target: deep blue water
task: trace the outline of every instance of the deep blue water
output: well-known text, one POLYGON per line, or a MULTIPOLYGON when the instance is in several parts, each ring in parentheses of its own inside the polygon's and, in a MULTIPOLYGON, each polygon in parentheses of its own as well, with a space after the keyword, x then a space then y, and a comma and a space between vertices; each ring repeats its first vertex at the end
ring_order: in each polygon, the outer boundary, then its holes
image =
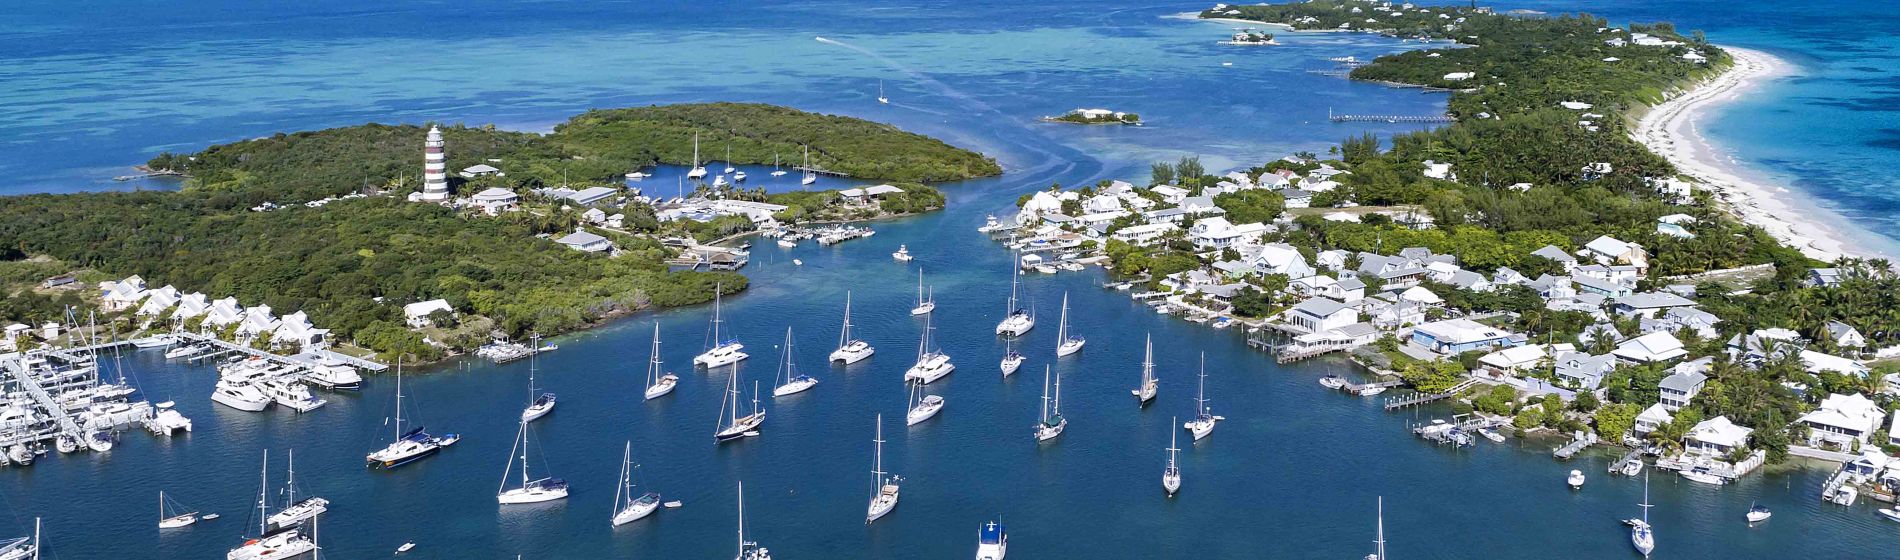
MULTIPOLYGON (((454 362, 408 378, 415 419, 467 438, 439 456, 396 472, 365 472, 361 457, 383 439, 394 386, 384 377, 310 415, 235 413, 207 400, 215 374, 207 368, 164 364, 153 351, 128 353, 125 366, 152 400, 176 400, 198 431, 170 442, 131 432, 111 453, 50 457, 29 469, 0 469, 0 534, 23 534, 44 516, 51 558, 212 558, 237 543, 264 448, 280 481, 284 449, 297 450, 300 486, 332 500, 320 539, 331 558, 372 558, 414 540, 421 558, 715 557, 732 551, 734 482, 747 482, 751 535, 785 558, 968 558, 977 523, 1000 514, 1012 529, 1017 558, 1356 557, 1371 548, 1374 499, 1385 495, 1391 555, 1408 558, 1620 557, 1631 553, 1619 519, 1637 514, 1641 482, 1604 476, 1602 456, 1556 464, 1541 441, 1450 452, 1413 439, 1404 426, 1443 410, 1388 415, 1373 401, 1322 390, 1314 380, 1347 365, 1323 361, 1284 367, 1245 347, 1239 335, 1161 317, 1100 285, 1100 272, 1026 277, 1025 291, 1044 319, 1023 346, 1031 360, 1016 377, 1002 379, 994 368, 1004 344, 990 333, 1007 297, 1007 254, 973 229, 1030 188, 1144 176, 1148 162, 1198 153, 1215 169, 1328 146, 1351 133, 1404 131, 1398 125, 1338 126, 1324 122, 1325 110, 1428 113, 1442 109, 1442 97, 1307 74, 1335 55, 1371 56, 1403 46, 1356 35, 1289 35, 1277 49, 1220 49, 1224 25, 1161 18, 1200 4, 1111 7, 1103 3, 938 3, 907 7, 835 0, 786 6, 636 2, 613 4, 458 2, 302 6, 199 2, 194 8, 126 2, 70 7, 26 6, 0 30, 0 138, 9 193, 114 188, 108 177, 160 150, 361 121, 461 121, 539 130, 585 108, 705 100, 761 101, 875 119, 986 151, 1007 167, 1005 176, 945 186, 951 208, 935 215, 877 224, 878 236, 829 248, 757 249, 748 292, 728 300, 728 318, 753 355, 738 374, 769 383, 785 327, 795 328, 800 366, 823 380, 815 390, 771 403, 763 437, 717 447, 710 442, 725 374, 690 373, 710 309, 646 313, 564 339, 542 362, 541 384, 563 396, 558 411, 535 425, 536 469, 572 480, 574 496, 561 504, 501 510, 493 502, 525 392, 527 365, 454 362), (909 315, 917 266, 925 267, 939 303, 938 337, 960 370, 931 388, 950 402, 939 419, 904 429, 902 372, 914 357, 921 322, 909 315), (1194 366, 1205 351, 1213 406, 1230 420, 1182 454, 1185 491, 1171 501, 1157 488, 1173 418, 1193 412, 1194 366), (607 523, 621 445, 630 439, 651 489, 687 505, 615 530, 607 523), (886 467, 907 477, 901 506, 866 528, 873 415, 886 413, 886 467), (1030 439, 1045 364, 1063 373, 1067 434, 1040 447, 1030 439), (643 404, 638 393, 653 320, 683 381, 673 396, 643 404), (846 289, 853 293, 856 324, 880 354, 851 368, 826 367, 846 289), (1063 127, 1033 120, 1083 105, 1141 112, 1145 127, 1063 127), (224 519, 159 536, 150 511, 157 490, 224 519), (1141 411, 1126 392, 1139 376, 1140 337, 1154 334, 1161 400, 1141 411), (1079 356, 1053 359, 1056 303, 1067 292, 1076 329, 1091 342, 1079 356), (1581 493, 1562 486, 1571 467, 1591 475, 1581 493), (906 266, 887 258, 900 242, 918 256, 906 266), (874 103, 879 78, 894 103, 874 103)), ((1900 544, 1900 534, 1866 507, 1823 507, 1815 497, 1825 471, 1796 469, 1755 476, 1720 490, 1654 479, 1660 558, 1883 557, 1900 544), (1755 499, 1777 510, 1769 524, 1748 529, 1740 516, 1755 499)), ((1691 21, 1694 10, 1668 3, 1657 16, 1691 21)))

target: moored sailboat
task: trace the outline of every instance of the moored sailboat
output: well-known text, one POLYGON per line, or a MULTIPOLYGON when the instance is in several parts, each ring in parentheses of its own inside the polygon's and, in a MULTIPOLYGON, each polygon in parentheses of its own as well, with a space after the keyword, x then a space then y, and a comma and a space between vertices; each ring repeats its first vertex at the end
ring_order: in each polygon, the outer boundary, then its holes
POLYGON ((700 164, 699 157, 699 134, 695 131, 694 138, 694 145, 693 166, 687 175, 687 179, 701 179, 707 175, 707 170, 700 164))
POLYGON ((782 352, 782 356, 778 373, 774 376, 781 381, 773 393, 773 397, 782 397, 802 392, 808 390, 817 384, 818 380, 806 374, 797 373, 795 362, 795 352, 792 337, 792 329, 788 327, 782 352))
POLYGON ((829 356, 830 361, 837 362, 842 362, 847 365, 863 360, 874 354, 875 350, 868 342, 852 337, 851 308, 851 294, 847 293, 839 345, 829 356))
MULTIPOLYGON (((1178 451, 1176 443, 1176 433, 1170 430, 1171 439, 1169 449, 1169 459, 1162 478, 1162 484, 1167 495, 1171 497, 1177 493, 1182 483, 1182 476, 1176 462, 1176 455, 1178 451)), ((1170 424, 1171 425, 1177 419, 1171 419, 1170 424)))
POLYGON ((633 474, 639 467, 631 462, 631 442, 628 441, 623 455, 622 470, 615 500, 616 510, 612 518, 612 525, 617 526, 644 518, 657 510, 661 503, 660 494, 649 492, 635 496, 633 474))
POLYGON ((1654 506, 1648 503, 1648 478, 1645 474, 1644 501, 1638 505, 1643 509, 1642 519, 1630 519, 1631 531, 1631 539, 1633 547, 1646 558, 1650 556, 1655 546, 1653 527, 1648 523, 1648 509, 1654 506))
POLYGON ((1061 414, 1059 410, 1060 396, 1060 376, 1055 376, 1055 384, 1054 403, 1052 407, 1049 389, 1049 381, 1051 373, 1049 367, 1045 365, 1045 379, 1044 394, 1042 398, 1041 421, 1036 425, 1034 435, 1038 442, 1049 441, 1061 435, 1066 427, 1067 421, 1061 414))
POLYGON ((647 383, 644 393, 644 400, 651 400, 669 394, 676 388, 678 381, 678 376, 670 372, 663 372, 660 354, 659 324, 657 320, 654 325, 654 333, 646 379, 647 383))
POLYGON ((536 357, 540 353, 538 350, 541 346, 538 333, 531 338, 533 347, 538 351, 530 352, 529 387, 530 402, 521 413, 521 419, 525 422, 531 422, 544 416, 552 411, 556 403, 556 394, 549 392, 536 393, 535 378, 537 367, 536 357))
POLYGON ((722 401, 722 422, 715 434, 716 442, 722 442, 758 434, 757 430, 765 418, 765 412, 759 409, 757 395, 758 391, 756 382, 751 413, 742 417, 738 415, 738 375, 736 371, 728 378, 727 398, 722 401))
POLYGON ((528 421, 524 419, 519 423, 518 436, 514 446, 510 453, 510 461, 497 492, 497 500, 499 504, 508 505, 539 503, 566 498, 569 492, 568 483, 563 479, 548 477, 532 479, 529 472, 528 421), (508 480, 518 456, 520 463, 520 487, 508 488, 508 480), (520 451, 519 455, 515 456, 515 451, 520 451))
POLYGON ((1142 365, 1142 374, 1140 383, 1136 389, 1130 391, 1138 400, 1138 405, 1145 406, 1154 399, 1158 391, 1158 379, 1153 376, 1152 334, 1146 338, 1144 358, 1142 365))
POLYGON ((722 312, 722 285, 716 285, 714 309, 707 349, 694 358, 694 364, 703 366, 709 369, 736 363, 749 357, 743 350, 743 344, 736 339, 726 340, 721 338, 722 312))
POLYGON ((997 335, 1012 336, 1021 336, 1033 328, 1035 321, 1033 314, 1025 309, 1018 307, 1018 295, 1020 275, 1019 259, 1012 257, 1011 262, 1011 291, 1006 307, 1006 316, 997 324, 996 331, 997 335))
POLYGON ((871 523, 887 514, 895 507, 899 498, 901 477, 887 473, 883 470, 881 461, 883 440, 881 434, 881 413, 877 417, 874 458, 872 496, 867 511, 866 524, 871 523))
POLYGON ((734 560, 772 560, 768 549, 755 542, 747 540, 745 532, 745 518, 743 510, 743 483, 739 482, 737 486, 738 520, 738 538, 739 544, 738 553, 734 560))
POLYGON ((915 316, 931 313, 936 307, 934 301, 934 297, 927 297, 925 287, 923 281, 923 271, 921 266, 919 269, 918 294, 918 303, 911 311, 911 315, 915 316))
POLYGON ((267 518, 268 526, 277 529, 293 527, 326 512, 329 502, 324 498, 312 496, 300 501, 296 500, 296 489, 294 472, 294 450, 289 452, 288 470, 285 486, 286 507, 267 518))
POLYGON ((369 453, 366 457, 367 465, 373 468, 392 469, 429 456, 458 441, 460 436, 452 433, 441 437, 429 435, 423 426, 417 426, 407 432, 403 431, 402 401, 402 360, 399 356, 397 367, 394 424, 395 440, 383 448, 369 453))
POLYGON ((260 474, 260 490, 257 503, 258 534, 227 553, 227 560, 272 560, 297 557, 316 550, 314 541, 300 533, 299 529, 294 527, 271 530, 268 526, 269 515, 268 486, 268 451, 265 451, 260 474))
POLYGON ((1058 345, 1056 351, 1058 357, 1070 355, 1080 351, 1086 342, 1084 338, 1070 335, 1067 322, 1068 310, 1068 296, 1065 291, 1063 298, 1057 336, 1058 345))
POLYGON ((955 367, 948 356, 939 349, 931 350, 932 333, 933 329, 931 317, 927 314, 925 326, 920 342, 918 358, 915 364, 905 372, 905 381, 915 380, 925 384, 934 382, 954 371, 955 367))
POLYGON ((1225 418, 1211 414, 1211 408, 1207 406, 1207 400, 1205 396, 1205 355, 1203 351, 1201 358, 1199 376, 1199 388, 1197 392, 1197 417, 1182 426, 1193 435, 1192 441, 1198 441, 1211 434, 1217 421, 1225 418))
POLYGON ((164 492, 159 491, 160 517, 158 524, 159 529, 169 529, 180 528, 194 524, 198 519, 196 511, 188 511, 174 500, 168 500, 164 492))
POLYGON ((941 395, 928 395, 922 382, 910 379, 907 383, 910 389, 908 398, 909 404, 906 420, 906 426, 914 425, 934 417, 939 413, 945 404, 945 400, 941 395))

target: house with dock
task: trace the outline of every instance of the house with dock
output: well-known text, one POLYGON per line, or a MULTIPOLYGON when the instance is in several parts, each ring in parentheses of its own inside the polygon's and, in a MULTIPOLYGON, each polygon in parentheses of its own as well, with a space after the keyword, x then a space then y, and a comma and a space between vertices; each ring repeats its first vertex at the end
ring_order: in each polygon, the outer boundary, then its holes
POLYGON ((1825 446, 1845 450, 1852 450, 1869 443, 1869 439, 1886 418, 1885 410, 1869 399, 1857 393, 1845 394, 1832 394, 1823 399, 1818 407, 1800 417, 1797 422, 1808 427, 1807 445, 1819 447, 1825 446))
POLYGON ((1488 350, 1520 345, 1526 341, 1524 336, 1461 318, 1424 323, 1414 327, 1409 341, 1414 345, 1443 356, 1453 356, 1473 350, 1488 350))

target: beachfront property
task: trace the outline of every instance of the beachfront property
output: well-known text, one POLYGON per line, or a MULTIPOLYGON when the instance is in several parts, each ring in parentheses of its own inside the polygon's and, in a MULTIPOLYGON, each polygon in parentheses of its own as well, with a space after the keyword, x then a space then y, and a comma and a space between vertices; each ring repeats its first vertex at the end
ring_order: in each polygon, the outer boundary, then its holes
POLYGON ((1734 423, 1724 415, 1699 422, 1684 435, 1684 447, 1686 451, 1714 457, 1725 456, 1737 449, 1745 448, 1748 436, 1755 430, 1734 423))
POLYGON ((1308 333, 1322 332, 1347 326, 1358 322, 1358 310, 1349 306, 1342 302, 1322 297, 1309 299, 1296 305, 1283 314, 1283 322, 1294 329, 1308 333))
POLYGON ((1637 415, 1631 430, 1632 434, 1640 438, 1673 421, 1673 416, 1670 408, 1659 402, 1650 406, 1637 415))

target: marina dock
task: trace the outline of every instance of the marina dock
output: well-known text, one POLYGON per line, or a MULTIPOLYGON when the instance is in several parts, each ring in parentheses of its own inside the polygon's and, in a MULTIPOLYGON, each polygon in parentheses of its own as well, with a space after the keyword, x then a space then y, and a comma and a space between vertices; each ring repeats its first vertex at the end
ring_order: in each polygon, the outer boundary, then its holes
POLYGON ((1475 379, 1468 379, 1441 393, 1429 393, 1419 392, 1387 398, 1384 405, 1385 410, 1390 411, 1424 404, 1450 398, 1460 392, 1473 386, 1479 382, 1475 379))
POLYGON ((1597 436, 1593 433, 1587 433, 1579 432, 1574 439, 1553 451, 1553 456, 1558 459, 1563 460, 1567 460, 1573 457, 1578 453, 1590 446, 1598 442, 1597 436))

